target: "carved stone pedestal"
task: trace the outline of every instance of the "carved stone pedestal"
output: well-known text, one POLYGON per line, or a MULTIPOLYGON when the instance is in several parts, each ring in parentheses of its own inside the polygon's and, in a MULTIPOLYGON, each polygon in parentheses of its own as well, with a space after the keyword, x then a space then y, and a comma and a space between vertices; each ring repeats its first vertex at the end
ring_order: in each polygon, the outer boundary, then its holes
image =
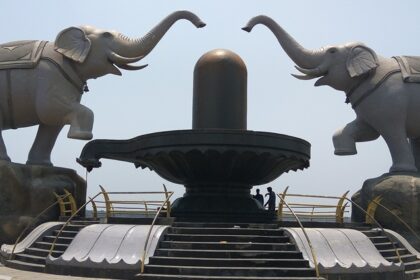
MULTIPOLYGON (((19 164, 2 161, 0 161, 0 244, 7 243, 13 243, 18 236, 27 224, 31 222, 37 215, 50 205, 56 201, 56 199, 53 193, 63 194, 65 189, 72 193, 76 200, 78 206, 83 205, 86 199, 86 183, 74 170, 65 168, 19 164)), ((42 216, 38 224, 46 221, 57 220, 59 215, 59 208, 58 205, 42 216)))
MULTIPOLYGON (((404 221, 420 236, 420 174, 416 173, 386 173, 379 177, 366 180, 363 185, 361 190, 354 194, 352 199, 366 210, 369 202, 379 195, 383 198, 380 203, 390 210, 396 215, 404 221)), ((402 222, 380 206, 378 206, 374 217, 383 227, 391 229, 400 233, 413 245, 419 250, 420 248, 420 240, 404 226, 402 222)), ((353 220, 361 222, 365 220, 365 214, 360 211, 353 205, 352 218, 353 220)))

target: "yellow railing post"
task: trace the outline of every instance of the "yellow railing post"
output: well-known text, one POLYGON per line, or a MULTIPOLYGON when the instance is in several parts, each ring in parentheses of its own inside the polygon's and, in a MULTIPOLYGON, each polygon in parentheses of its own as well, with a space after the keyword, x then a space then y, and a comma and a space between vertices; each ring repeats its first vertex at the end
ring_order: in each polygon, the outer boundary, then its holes
POLYGON ((112 203, 110 201, 108 194, 104 188, 100 185, 99 186, 102 192, 104 198, 106 210, 106 218, 108 219, 112 214, 112 203))
POLYGON ((75 200, 72 194, 65 189, 64 190, 64 191, 69 202, 70 206, 71 214, 74 214, 77 210, 77 205, 75 200))
POLYGON ((165 184, 163 184, 164 192, 165 192, 166 202, 167 200, 166 206, 167 210, 166 215, 169 219, 170 216, 171 208, 171 204, 169 199, 167 198, 169 198, 169 194, 168 192, 165 184))
POLYGON ((97 219, 98 218, 98 214, 97 207, 95 201, 93 201, 91 197, 87 197, 91 200, 93 213, 93 218, 97 219))
POLYGON ((336 211, 336 222, 339 223, 344 223, 344 215, 345 207, 347 206, 343 206, 343 204, 349 192, 348 190, 347 192, 345 192, 339 200, 337 204, 336 211))
POLYGON ((382 197, 381 195, 377 196, 368 204, 368 206, 366 212, 365 219, 365 223, 369 224, 373 224, 374 223, 371 217, 375 217, 376 210, 379 205, 379 204, 383 198, 382 197))
POLYGON ((289 188, 289 186, 287 186, 284 191, 281 195, 281 199, 280 199, 277 212, 277 216, 281 219, 282 219, 283 211, 283 201, 284 201, 287 194, 287 192, 289 188))

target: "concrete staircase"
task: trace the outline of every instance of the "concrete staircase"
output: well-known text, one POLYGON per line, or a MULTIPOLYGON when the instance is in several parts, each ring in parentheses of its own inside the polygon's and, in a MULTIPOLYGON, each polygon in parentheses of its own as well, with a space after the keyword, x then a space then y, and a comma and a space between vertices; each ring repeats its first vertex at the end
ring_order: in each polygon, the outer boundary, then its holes
POLYGON ((391 262, 396 262, 400 261, 394 248, 396 248, 405 267, 406 280, 419 279, 420 277, 420 260, 417 259, 416 255, 411 254, 409 251, 398 242, 392 242, 383 232, 373 229, 369 230, 363 230, 362 232, 369 237, 372 242, 385 259, 391 262))
POLYGON ((199 223, 177 222, 170 228, 146 266, 143 275, 138 275, 138 279, 155 280, 190 279, 216 279, 223 280, 242 279, 255 280, 260 279, 264 280, 299 279, 317 279, 315 270, 309 267, 308 261, 304 260, 301 253, 278 226, 274 224, 245 224, 223 223, 199 223))
MULTIPOLYGON (((38 272, 45 272, 46 258, 48 257, 49 251, 59 231, 59 229, 53 231, 53 235, 48 235, 42 236, 28 248, 23 252, 15 255, 13 260, 6 260, 4 265, 11 268, 22 270, 38 272)), ((98 223, 98 221, 92 220, 75 220, 70 223, 62 232, 55 245, 54 251, 52 251, 52 256, 55 257, 61 256, 74 238, 81 229, 91 224, 98 223)))

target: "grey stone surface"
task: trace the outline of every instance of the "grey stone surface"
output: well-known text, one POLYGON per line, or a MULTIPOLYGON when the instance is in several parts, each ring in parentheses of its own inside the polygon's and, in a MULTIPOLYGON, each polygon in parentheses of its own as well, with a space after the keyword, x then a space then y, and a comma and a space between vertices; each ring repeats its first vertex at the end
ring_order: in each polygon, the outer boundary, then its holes
POLYGON ((382 136, 387 144, 391 154, 393 163, 389 172, 405 171, 416 172, 420 166, 420 133, 419 125, 420 115, 418 108, 420 104, 420 87, 418 73, 415 69, 419 62, 419 58, 409 57, 397 57, 387 58, 376 54, 374 50, 359 42, 351 42, 340 45, 332 45, 314 50, 305 49, 280 26, 271 18, 261 15, 251 19, 243 29, 250 32, 256 24, 262 24, 268 27, 274 34, 287 55, 297 64, 296 68, 305 75, 293 75, 297 78, 304 80, 319 78, 316 82, 315 86, 327 85, 337 90, 345 92, 347 97, 346 101, 351 104, 356 114, 356 119, 346 125, 334 134, 333 139, 336 155, 353 155, 357 153, 356 142, 372 141, 382 136))
POLYGON ((28 163, 50 165, 50 155, 56 139, 64 125, 71 125, 67 137, 78 139, 87 140, 92 138, 93 112, 88 108, 80 104, 83 91, 86 91, 86 81, 109 74, 122 75, 119 69, 132 70, 141 69, 148 65, 137 66, 130 64, 140 60, 150 52, 175 22, 181 19, 189 20, 198 28, 206 25, 193 13, 186 11, 179 11, 171 14, 141 38, 131 39, 117 32, 97 29, 91 26, 71 27, 64 29, 57 35, 55 42, 37 41, 24 41, 12 42, 0 45, 0 159, 9 160, 1 134, 2 130, 29 126, 39 124, 38 133, 28 156, 28 163))
MULTIPOLYGON (((49 274, 32 272, 25 271, 13 269, 12 268, 4 267, 0 265, 0 280, 85 280, 92 279, 94 278, 81 277, 77 277, 58 275, 49 274)), ((93 279, 102 280, 106 280, 109 278, 95 278, 93 279)))
MULTIPOLYGON (((84 204, 86 197, 86 183, 74 170, 65 168, 44 166, 27 165, 12 163, 5 161, 0 161, 0 244, 7 243, 14 243, 17 237, 28 223, 32 222, 34 217, 40 213, 46 208, 56 201, 53 191, 63 195, 64 188, 73 194, 79 207, 84 204)), ((58 205, 43 215, 37 224, 44 222, 58 219, 59 213, 58 205)))
MULTIPOLYGON (((360 273, 371 273, 392 272, 401 271, 402 276, 404 267, 399 264, 394 264, 387 261, 379 252, 367 236, 360 232, 352 229, 320 228, 306 228, 306 232, 314 250, 321 274, 337 274, 360 273)), ((304 258, 310 261, 311 267, 314 267, 314 261, 309 244, 301 228, 284 228, 295 241, 300 251, 302 251, 304 258)))
MULTIPOLYGON (((49 256, 46 263, 46 271, 59 274, 84 275, 88 275, 92 274, 102 276, 101 271, 103 272, 103 276, 115 274, 127 277, 135 275, 139 272, 145 244, 150 225, 124 225, 98 224, 86 227, 81 230, 64 253, 64 254, 57 258, 49 256)), ((158 243, 166 230, 168 226, 156 225, 152 230, 146 251, 146 263, 148 262, 148 258, 153 255, 158 243)))
MULTIPOLYGON (((363 185, 361 190, 356 193, 352 198, 356 203, 367 209, 369 202, 377 196, 381 195, 383 199, 380 203, 382 204, 403 220, 420 236, 420 175, 416 173, 399 173, 401 174, 386 173, 379 177, 366 180, 363 185)), ((402 235, 418 250, 420 249, 420 241, 396 218, 379 206, 376 211, 375 218, 382 226, 394 230, 402 235)), ((353 206, 352 218, 357 221, 364 221, 365 215, 353 206)))

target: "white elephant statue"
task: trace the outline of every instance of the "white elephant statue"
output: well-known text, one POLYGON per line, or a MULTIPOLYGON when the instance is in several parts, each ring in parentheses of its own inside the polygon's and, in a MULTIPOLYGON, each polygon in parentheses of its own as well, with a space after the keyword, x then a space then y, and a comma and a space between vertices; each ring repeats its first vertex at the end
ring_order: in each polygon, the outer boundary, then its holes
POLYGON ((356 114, 356 119, 334 133, 333 140, 336 155, 352 155, 357 153, 355 142, 376 140, 381 135, 388 145, 392 158, 392 165, 389 172, 418 172, 420 165, 420 105, 420 58, 409 56, 386 58, 378 55, 371 49, 359 42, 353 42, 342 45, 327 46, 317 50, 308 50, 303 47, 271 18, 262 15, 252 18, 243 29, 249 33, 255 25, 262 24, 266 26, 273 32, 281 46, 287 54, 296 64, 296 68, 306 75, 293 75, 297 78, 304 80, 319 78, 314 86, 328 85, 337 90, 344 91, 347 97, 346 101, 351 104, 356 114))
POLYGON ((91 26, 70 27, 60 32, 54 42, 40 41, 22 41, 12 42, 0 45, 0 160, 10 161, 1 133, 2 130, 20 128, 39 124, 39 128, 34 142, 28 156, 27 164, 51 165, 50 156, 57 137, 63 126, 69 124, 68 138, 87 140, 92 138, 92 130, 94 118, 93 113, 90 109, 80 104, 82 93, 87 89, 86 80, 110 74, 121 75, 119 68, 129 70, 138 70, 148 65, 137 66, 129 64, 138 61, 148 54, 157 44, 163 36, 175 22, 181 19, 186 19, 192 23, 198 28, 204 27, 205 23, 193 13, 186 11, 177 11, 168 16, 141 38, 131 39, 117 32, 97 29, 91 26))

